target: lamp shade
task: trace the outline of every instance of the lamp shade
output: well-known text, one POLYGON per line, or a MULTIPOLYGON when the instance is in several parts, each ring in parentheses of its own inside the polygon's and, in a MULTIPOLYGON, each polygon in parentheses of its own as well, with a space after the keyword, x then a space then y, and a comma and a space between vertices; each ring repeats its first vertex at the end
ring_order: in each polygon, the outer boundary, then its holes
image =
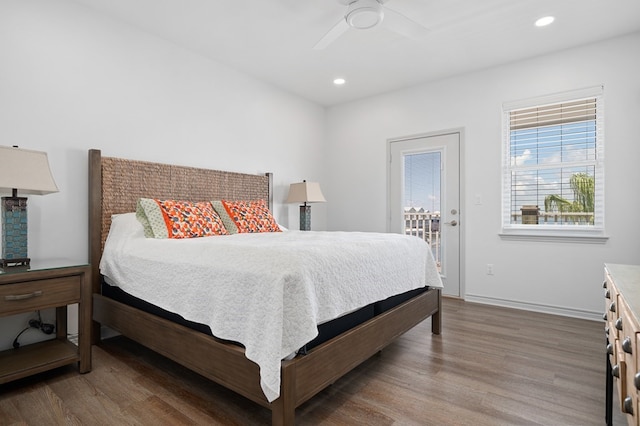
POLYGON ((310 182, 302 181, 304 182, 291 184, 287 200, 288 203, 301 202, 307 203, 322 202, 326 202, 321 190, 318 182, 310 182))
POLYGON ((22 149, 14 147, 0 146, 0 192, 6 191, 10 192, 14 189, 18 189, 23 194, 30 194, 43 195, 58 192, 58 188, 53 178, 49 165, 47 154, 46 152, 37 151, 22 149))

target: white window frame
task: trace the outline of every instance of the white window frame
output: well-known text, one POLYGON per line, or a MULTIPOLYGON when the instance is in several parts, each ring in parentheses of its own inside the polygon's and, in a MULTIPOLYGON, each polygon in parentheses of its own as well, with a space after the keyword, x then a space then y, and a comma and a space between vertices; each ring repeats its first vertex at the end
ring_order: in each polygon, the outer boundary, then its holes
POLYGON ((604 90, 602 86, 597 86, 571 91, 528 99, 503 103, 503 136, 502 187, 502 227, 499 235, 504 239, 539 240, 548 241, 600 243, 606 242, 604 215, 604 102, 603 98, 604 90), (590 98, 596 98, 596 157, 593 163, 595 170, 594 225, 571 225, 567 226, 538 224, 534 225, 511 224, 511 208, 512 172, 511 145, 510 112, 522 109, 580 100, 590 98))

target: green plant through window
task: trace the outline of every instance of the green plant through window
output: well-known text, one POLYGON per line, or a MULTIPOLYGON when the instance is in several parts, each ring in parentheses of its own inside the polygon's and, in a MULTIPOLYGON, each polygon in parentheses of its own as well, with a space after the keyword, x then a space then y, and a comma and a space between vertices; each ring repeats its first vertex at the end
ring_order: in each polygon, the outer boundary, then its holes
POLYGON ((585 173, 577 173, 572 175, 569 182, 574 194, 574 200, 570 201, 557 194, 551 194, 545 197, 545 212, 551 212, 555 211, 564 212, 594 212, 595 182, 594 177, 585 173))

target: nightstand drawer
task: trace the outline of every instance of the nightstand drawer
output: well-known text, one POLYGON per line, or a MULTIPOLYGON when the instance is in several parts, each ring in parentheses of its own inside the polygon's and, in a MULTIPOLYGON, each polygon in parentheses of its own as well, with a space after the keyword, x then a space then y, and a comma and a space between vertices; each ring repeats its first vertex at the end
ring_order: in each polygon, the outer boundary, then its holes
POLYGON ((13 284, 0 285, 0 316, 9 315, 42 309, 56 307, 76 303, 80 301, 81 288, 81 277, 77 275, 66 277, 45 279, 13 284))

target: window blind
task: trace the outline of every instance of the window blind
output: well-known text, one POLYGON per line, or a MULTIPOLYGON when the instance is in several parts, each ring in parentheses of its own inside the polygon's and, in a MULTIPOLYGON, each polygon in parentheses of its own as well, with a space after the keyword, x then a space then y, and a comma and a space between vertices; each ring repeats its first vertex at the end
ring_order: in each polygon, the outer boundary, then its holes
POLYGON ((596 99, 592 98, 583 100, 537 107, 518 110, 510 112, 510 130, 516 130, 578 122, 582 122, 596 119, 596 99))

